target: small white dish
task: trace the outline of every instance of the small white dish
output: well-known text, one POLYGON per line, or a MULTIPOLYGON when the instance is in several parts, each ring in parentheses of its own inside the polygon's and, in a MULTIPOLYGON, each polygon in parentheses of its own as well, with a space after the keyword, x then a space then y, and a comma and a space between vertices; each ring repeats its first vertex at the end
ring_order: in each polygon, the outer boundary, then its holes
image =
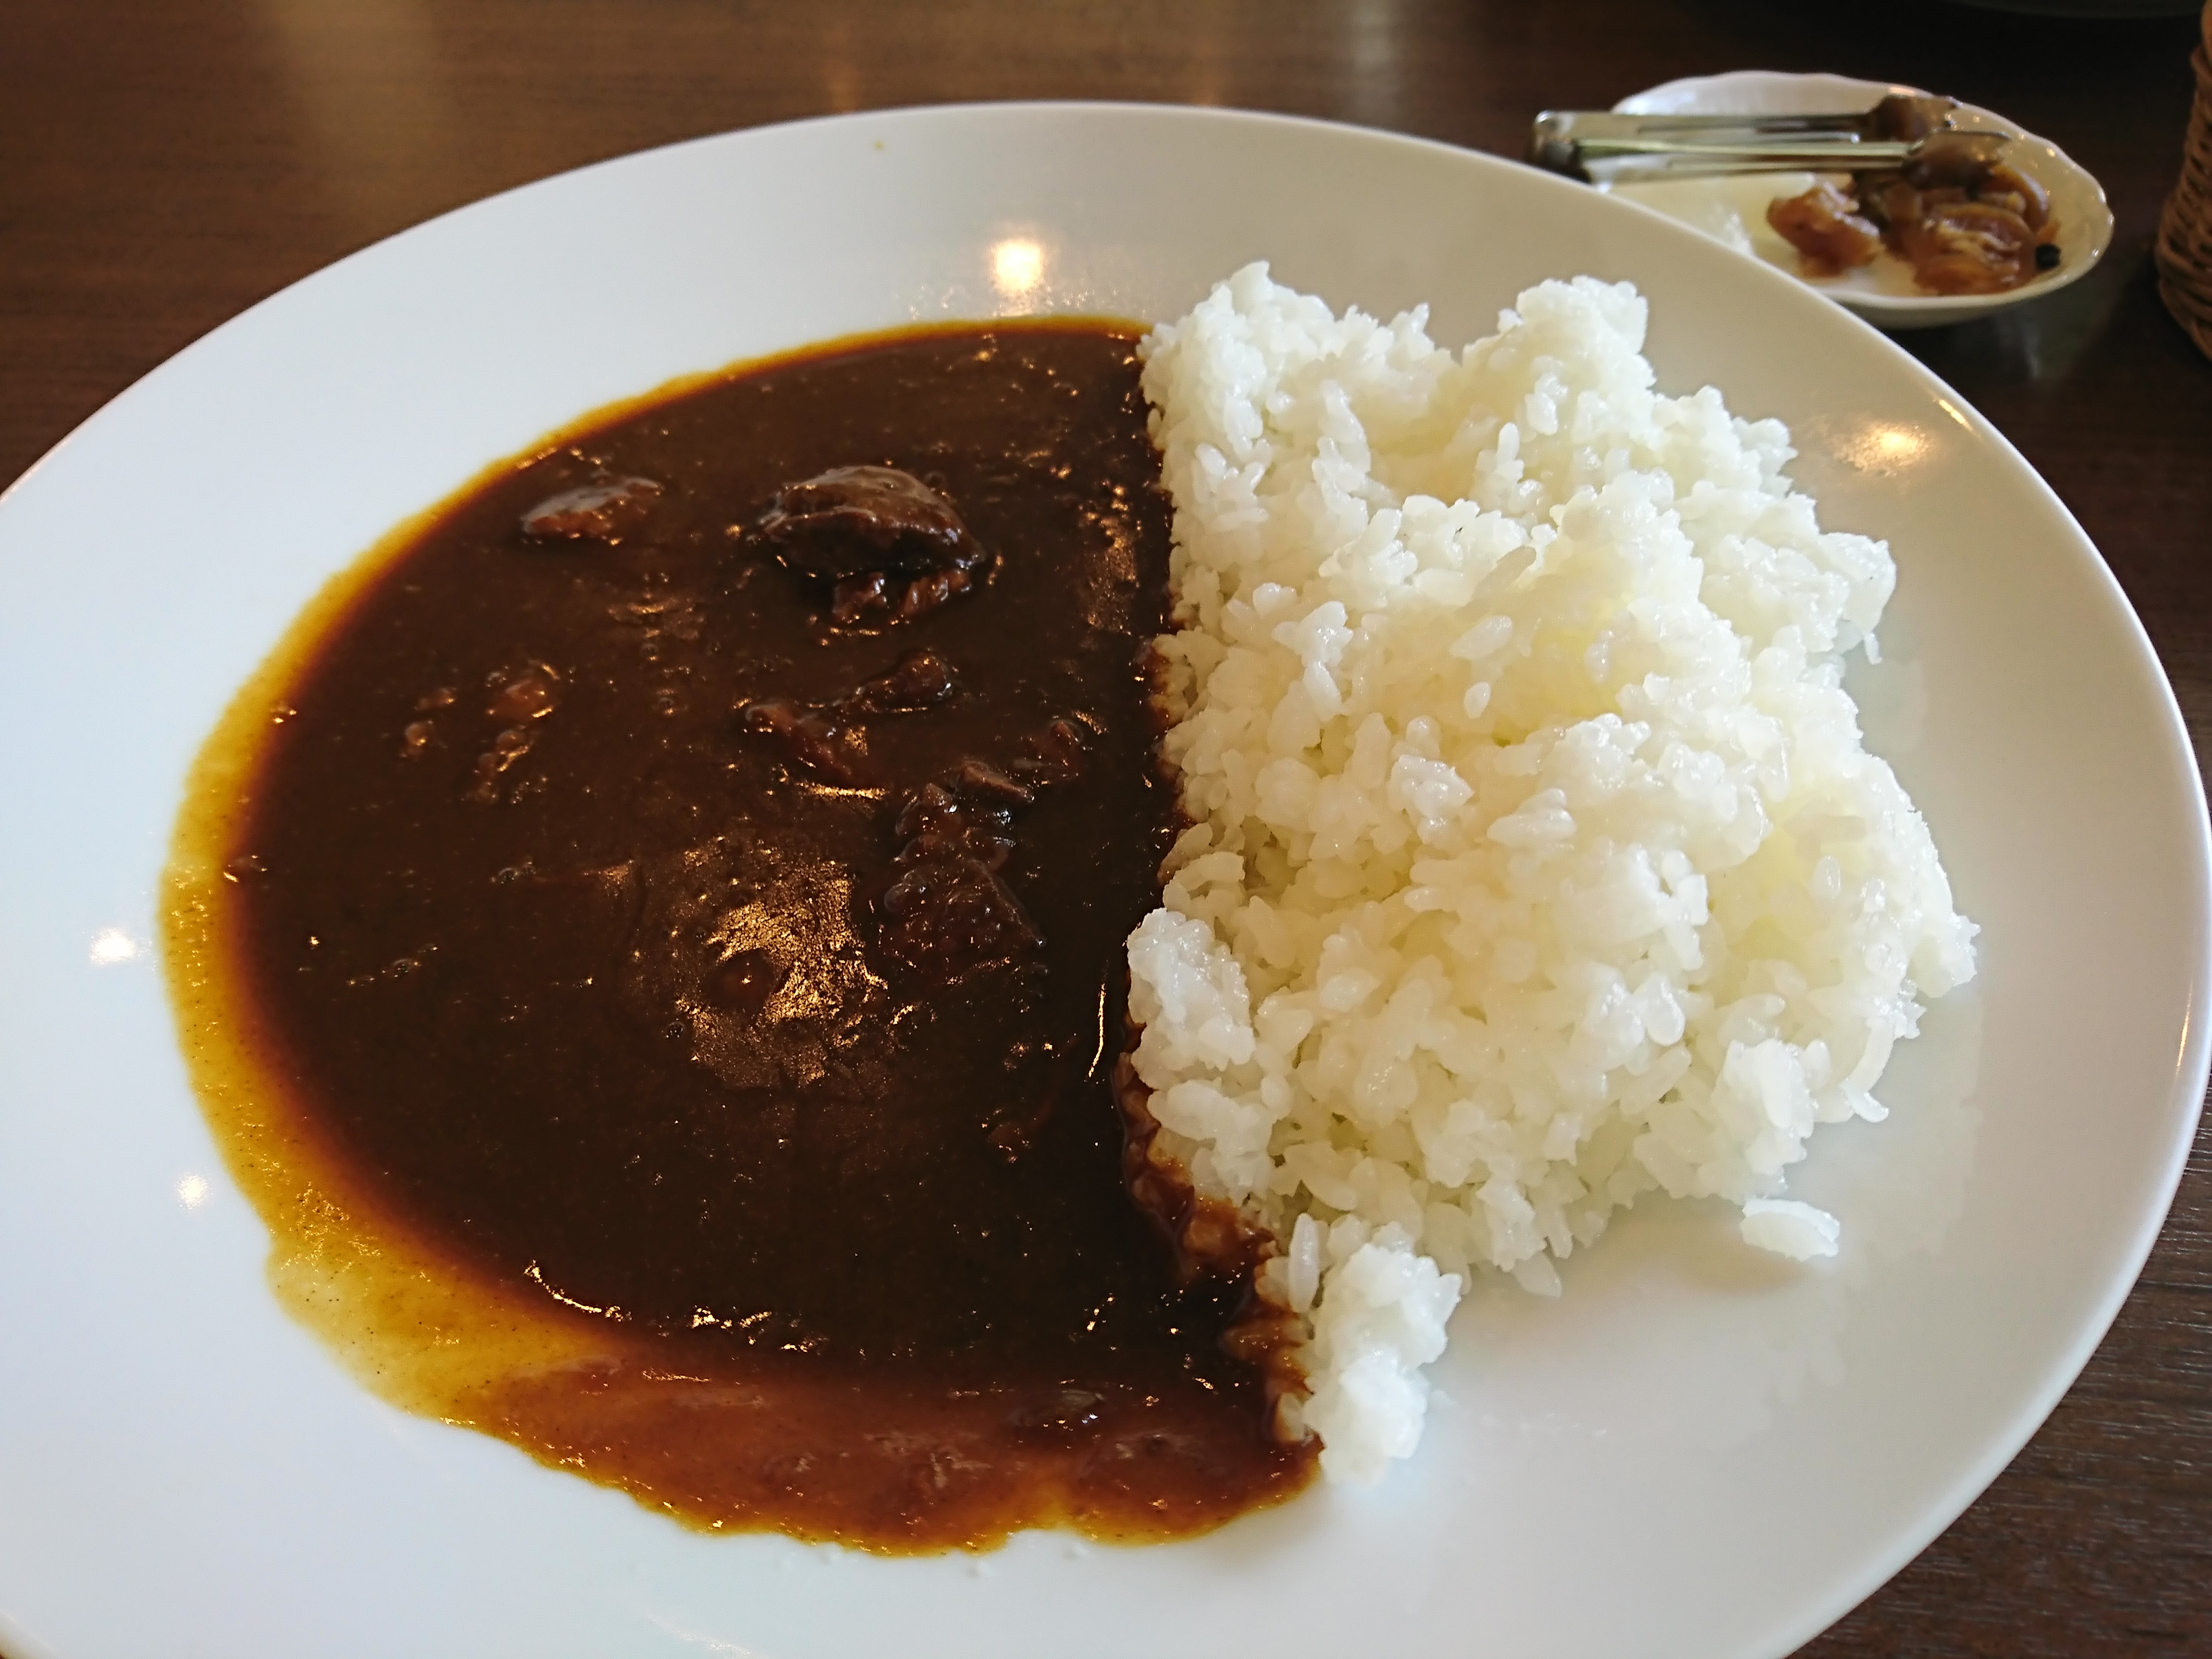
MULTIPOLYGON (((1723 179, 1670 181, 1614 187, 1610 193, 1675 218, 1788 272, 1883 329, 1910 330, 1968 321, 2051 294, 2083 276, 2104 255, 2113 235, 2114 218, 2098 180, 2054 144, 1982 107, 1961 104, 1954 119, 1964 131, 2000 132, 2015 140, 2008 159, 2048 191, 2059 228, 2060 264, 2021 288, 1996 295, 1936 295, 1917 289, 1905 263, 1887 253, 1871 264, 1828 278, 1807 276, 1795 250, 1764 222, 1766 202, 1808 189, 1811 177, 1802 173, 1732 175, 1723 179)), ((1917 88, 1829 75, 1744 70, 1673 81, 1623 99, 1613 108, 1623 114, 1846 113, 1864 111, 1891 93, 1915 93, 1917 88)))

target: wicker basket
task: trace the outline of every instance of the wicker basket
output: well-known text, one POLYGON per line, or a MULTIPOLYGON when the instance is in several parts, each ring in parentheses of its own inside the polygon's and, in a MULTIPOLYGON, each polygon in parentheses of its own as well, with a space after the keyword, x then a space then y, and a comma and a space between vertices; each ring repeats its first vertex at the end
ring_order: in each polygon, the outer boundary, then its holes
POLYGON ((2164 302, 2203 351, 2212 356, 2212 0, 2209 0, 2203 14, 2203 39, 2192 57, 2197 87, 2185 143, 2180 179, 2165 207, 2154 252, 2164 302))

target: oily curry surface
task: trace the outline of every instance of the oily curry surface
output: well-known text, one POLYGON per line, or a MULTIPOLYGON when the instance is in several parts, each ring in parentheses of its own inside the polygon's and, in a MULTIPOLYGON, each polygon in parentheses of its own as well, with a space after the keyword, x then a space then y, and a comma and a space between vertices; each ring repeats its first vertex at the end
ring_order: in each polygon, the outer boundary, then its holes
POLYGON ((198 1080, 234 1168, 272 1226, 278 1292, 386 1398, 491 1432, 705 1528, 770 1528, 887 1549, 975 1546, 1042 1522, 1130 1540, 1201 1530, 1304 1485, 1312 1455, 1268 1437, 1264 1331, 1233 1280, 1188 1276, 1125 1188, 1112 1072, 1122 1043, 1123 939, 1153 902, 1174 802, 1154 769, 1143 647, 1164 625, 1167 526, 1127 331, 1058 325, 891 336, 751 368, 587 424, 488 477, 397 538, 306 618, 202 757, 172 876, 171 965, 198 1080))

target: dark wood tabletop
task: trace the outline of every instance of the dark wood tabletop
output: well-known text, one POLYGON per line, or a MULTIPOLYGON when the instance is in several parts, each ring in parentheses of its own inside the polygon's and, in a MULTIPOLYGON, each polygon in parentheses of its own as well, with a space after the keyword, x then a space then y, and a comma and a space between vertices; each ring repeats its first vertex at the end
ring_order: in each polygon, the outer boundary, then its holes
MULTIPOLYGON (((1664 79, 1743 67, 1821 70, 1917 83, 1990 106, 2057 142, 2103 180, 2118 221, 2112 252, 2088 278, 2047 301, 1905 340, 2012 440, 2077 515, 2134 602, 2171 677, 2201 755, 2212 732, 2212 369, 2159 304, 2148 253, 2161 201, 2175 179, 2190 101, 2193 18, 2070 21, 1931 3, 1659 0, 9 0, 0 9, 0 479, 12 478, 107 399, 208 329, 336 258, 441 210, 580 164, 693 136, 834 111, 975 99, 1097 98, 1243 106, 1385 127, 1513 155, 1539 107, 1598 107, 1664 79)), ((2212 1143, 2203 1135, 2168 1223, 2138 1286, 2081 1380, 2008 1472, 1917 1561, 1803 1653, 1820 1656, 2212 1655, 2212 1143)))

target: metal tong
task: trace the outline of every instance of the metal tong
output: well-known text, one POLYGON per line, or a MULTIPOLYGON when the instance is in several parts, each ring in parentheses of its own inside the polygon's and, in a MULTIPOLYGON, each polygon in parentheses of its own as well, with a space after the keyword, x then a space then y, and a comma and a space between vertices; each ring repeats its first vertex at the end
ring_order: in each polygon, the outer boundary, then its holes
POLYGON ((1626 115, 1609 112, 1547 111, 1540 115, 1531 128, 1527 158, 1534 165, 1593 182, 1714 173, 1769 171, 1856 172, 1898 169, 1926 161, 1992 165, 2005 140, 1998 134, 1960 132, 1949 125, 1955 103, 1948 99, 1893 94, 1864 112, 1826 115, 1673 114, 1626 115))

